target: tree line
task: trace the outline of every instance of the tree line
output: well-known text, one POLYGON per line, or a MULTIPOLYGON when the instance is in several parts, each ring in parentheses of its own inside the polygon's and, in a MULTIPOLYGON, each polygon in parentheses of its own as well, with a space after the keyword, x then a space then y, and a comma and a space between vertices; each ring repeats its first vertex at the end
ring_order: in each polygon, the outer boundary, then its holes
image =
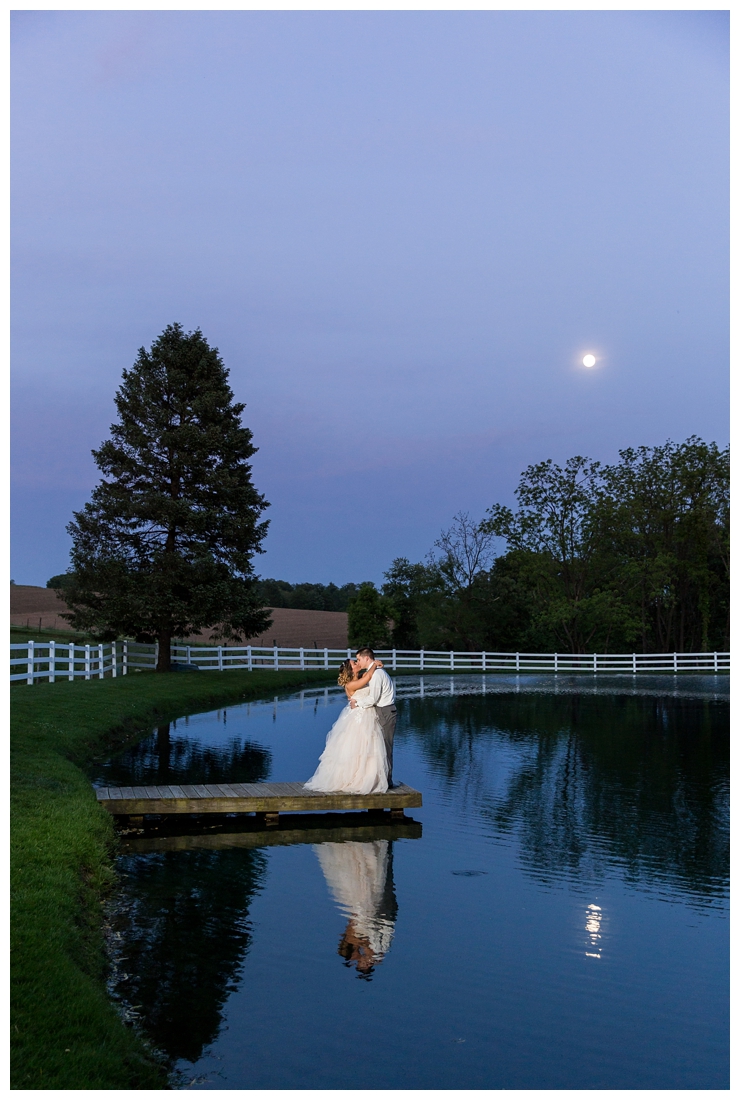
POLYGON ((606 465, 576 455, 561 467, 551 460, 528 466, 518 483, 516 510, 495 503, 479 522, 460 511, 422 563, 395 558, 380 589, 366 582, 349 605, 349 643, 410 648, 536 652, 681 652, 729 650, 729 450, 692 436, 683 443, 623 449, 616 464, 606 465))
POLYGON ((350 601, 359 594, 360 584, 350 582, 340 587, 332 583, 326 585, 318 583, 301 583, 295 584, 270 578, 259 578, 256 582, 255 588, 260 600, 265 607, 340 612, 347 612, 350 601))
MULTIPOLYGON (((258 578, 253 583, 255 595, 260 605, 266 608, 284 608, 339 612, 346 612, 350 602, 359 592, 361 584, 351 582, 340 587, 332 583, 326 584, 305 582, 293 584, 287 581, 271 578, 258 578)), ((46 587, 63 591, 73 583, 72 573, 68 573, 53 575, 46 583, 46 587)))

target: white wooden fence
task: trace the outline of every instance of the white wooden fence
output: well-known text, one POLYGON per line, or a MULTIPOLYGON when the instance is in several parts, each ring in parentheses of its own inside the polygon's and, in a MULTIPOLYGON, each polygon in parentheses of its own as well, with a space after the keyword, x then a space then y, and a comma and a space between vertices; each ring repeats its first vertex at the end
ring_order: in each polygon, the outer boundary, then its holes
MULTIPOLYGON (((550 654, 405 650, 383 650, 376 654, 391 671, 523 672, 644 673, 669 672, 730 672, 730 654, 726 652, 651 654, 550 654)), ((158 646, 125 641, 95 645, 76 645, 66 642, 30 642, 11 644, 11 680, 32 684, 37 680, 116 677, 133 671, 154 670, 158 646)), ((237 669, 246 670, 333 669, 354 652, 350 649, 321 649, 247 646, 194 646, 174 644, 171 650, 172 661, 196 666, 200 670, 226 671, 237 669)))

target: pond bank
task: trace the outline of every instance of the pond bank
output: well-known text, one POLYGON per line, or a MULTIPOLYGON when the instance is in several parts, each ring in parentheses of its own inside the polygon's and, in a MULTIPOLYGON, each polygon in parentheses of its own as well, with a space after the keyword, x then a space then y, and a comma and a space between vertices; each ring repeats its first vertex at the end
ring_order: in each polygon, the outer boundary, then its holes
POLYGON ((123 1022, 106 994, 102 899, 115 883, 112 861, 116 840, 111 817, 98 806, 84 767, 104 752, 107 756, 139 738, 148 726, 192 712, 335 681, 332 672, 233 672, 207 675, 143 674, 116 679, 15 686, 11 691, 11 850, 12 956, 11 1089, 128 1089, 167 1088, 167 1071, 141 1037, 123 1022))

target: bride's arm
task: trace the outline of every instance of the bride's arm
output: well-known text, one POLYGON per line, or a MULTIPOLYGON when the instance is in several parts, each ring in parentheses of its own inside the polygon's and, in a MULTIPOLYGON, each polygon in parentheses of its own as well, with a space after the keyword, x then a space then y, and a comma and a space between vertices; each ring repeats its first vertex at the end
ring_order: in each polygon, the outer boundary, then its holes
POLYGON ((359 680, 355 680, 348 682, 345 686, 345 690, 350 698, 357 690, 365 686, 369 683, 376 668, 382 667, 382 663, 376 660, 368 668, 364 674, 359 680))

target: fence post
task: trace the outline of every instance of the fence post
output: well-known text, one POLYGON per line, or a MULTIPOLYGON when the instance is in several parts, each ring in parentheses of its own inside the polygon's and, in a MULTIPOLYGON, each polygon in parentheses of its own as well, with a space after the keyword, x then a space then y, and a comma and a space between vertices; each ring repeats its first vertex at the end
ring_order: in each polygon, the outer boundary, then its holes
POLYGON ((597 656, 596 652, 594 652, 593 657, 593 672, 596 673, 597 671, 597 656))
POLYGON ((421 671, 425 670, 424 669, 424 652, 423 647, 420 651, 420 664, 419 666, 421 671))
POLYGON ((487 655, 485 651, 483 651, 482 654, 482 670, 486 672, 486 659, 487 655))
POLYGON ((187 644, 186 649, 186 660, 189 665, 191 662, 191 646, 187 644))
POLYGON ((220 672, 223 671, 223 648, 220 644, 218 647, 218 669, 220 672))
POLYGON ((279 671, 279 661, 278 648, 276 645, 274 648, 274 669, 279 671))
POLYGON ((305 667, 304 656, 304 648, 300 646, 300 667, 302 671, 305 667))
POLYGON ((348 646, 347 651, 347 658, 350 659, 351 659, 352 655, 352 650, 348 646))
POLYGON ((90 673, 90 645, 86 643, 85 648, 85 679, 88 680, 91 678, 90 673))
POLYGON ((632 668, 633 674, 636 674, 636 655, 634 652, 632 655, 632 668))
POLYGON ((32 685, 34 682, 34 642, 29 639, 28 644, 27 671, 27 678, 26 683, 32 685))
POLYGON ((56 644, 55 641, 50 641, 49 646, 49 682, 54 683, 55 681, 56 644))
POLYGON ((154 645, 154 666, 155 671, 158 663, 159 647, 159 642, 157 641, 154 645))
POLYGON ((329 665, 328 648, 324 647, 324 669, 328 671, 329 665))
POLYGON ((103 679, 104 677, 104 647, 101 642, 98 647, 98 658, 99 674, 98 678, 103 679))
POLYGON ((718 655, 716 651, 715 651, 713 655, 714 659, 714 672, 718 671, 718 655))
POLYGON ((75 648, 74 643, 70 642, 68 645, 68 680, 73 682, 75 673, 74 667, 75 659, 75 648))
POLYGON ((395 647, 392 651, 392 670, 396 671, 396 650, 395 647))
POLYGON ((674 652, 673 657, 673 666, 674 672, 678 670, 677 654, 678 653, 674 652))
POLYGON ((454 650, 453 650, 451 651, 450 652, 450 669, 454 671, 454 650))
POLYGON ((111 644, 111 673, 113 678, 117 677, 117 644, 115 640, 111 644))
POLYGON ((515 655, 515 667, 517 672, 519 671, 520 667, 520 654, 517 652, 515 655))
POLYGON ((128 672, 128 643, 126 639, 123 642, 122 667, 122 674, 125 676, 128 672))
POLYGON ((552 656, 554 656, 554 670, 557 674, 558 668, 558 654, 556 653, 552 656))

